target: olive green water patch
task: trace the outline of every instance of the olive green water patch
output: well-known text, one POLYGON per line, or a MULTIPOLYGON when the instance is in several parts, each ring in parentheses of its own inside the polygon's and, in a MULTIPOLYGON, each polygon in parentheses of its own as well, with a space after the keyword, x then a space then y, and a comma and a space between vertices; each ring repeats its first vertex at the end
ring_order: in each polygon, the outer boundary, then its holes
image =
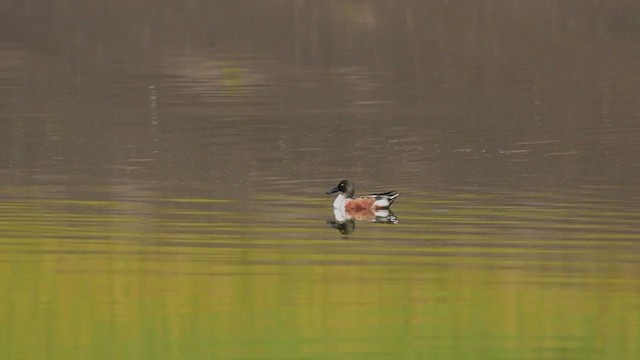
POLYGON ((449 211, 435 211, 408 198, 395 212, 401 222, 394 225, 357 221, 354 233, 344 236, 325 224, 332 215, 331 206, 313 200, 279 204, 276 196, 265 196, 269 201, 255 203, 157 200, 141 201, 39 201, 14 199, 0 204, 0 292, 0 320, 9 331, 0 336, 0 358, 101 359, 124 358, 157 359, 244 359, 248 358, 289 359, 373 359, 405 358, 506 359, 522 358, 633 359, 639 353, 640 333, 639 260, 637 254, 639 228, 632 220, 638 215, 622 207, 572 207, 578 210, 568 212, 568 206, 532 207, 513 204, 478 204, 482 196, 461 197, 440 203, 452 205, 449 211))

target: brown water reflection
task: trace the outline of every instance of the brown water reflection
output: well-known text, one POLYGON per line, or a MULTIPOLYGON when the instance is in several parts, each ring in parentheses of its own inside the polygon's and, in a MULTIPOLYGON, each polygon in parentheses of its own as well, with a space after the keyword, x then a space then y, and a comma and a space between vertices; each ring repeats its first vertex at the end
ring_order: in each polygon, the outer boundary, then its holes
POLYGON ((8 330, 0 331, 1 359, 50 358, 296 358, 517 358, 636 359, 640 351, 639 243, 640 234, 640 46, 637 2, 411 1, 276 1, 104 2, 0 2, 0 238, 0 319, 8 330), (393 208, 400 221, 394 225, 333 219, 330 199, 322 195, 327 185, 346 177, 356 180, 363 190, 395 189, 403 193, 393 208))

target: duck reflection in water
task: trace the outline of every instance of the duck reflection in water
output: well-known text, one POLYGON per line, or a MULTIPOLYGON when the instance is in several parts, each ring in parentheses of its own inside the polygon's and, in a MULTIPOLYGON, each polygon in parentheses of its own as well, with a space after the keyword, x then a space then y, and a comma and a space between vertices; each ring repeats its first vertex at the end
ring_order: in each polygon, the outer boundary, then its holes
POLYGON ((396 216, 388 209, 375 211, 370 210, 356 211, 342 211, 339 209, 334 209, 334 220, 327 221, 327 224, 336 229, 343 234, 352 234, 355 230, 355 221, 389 224, 396 224, 398 221, 396 216))
POLYGON ((334 215, 335 220, 327 222, 332 226, 344 234, 349 234, 355 231, 355 220, 360 221, 379 223, 393 224, 397 223, 397 217, 388 209, 399 195, 396 191, 391 191, 383 193, 364 195, 355 197, 355 187, 352 181, 344 179, 336 186, 325 194, 340 192, 333 203, 334 215))

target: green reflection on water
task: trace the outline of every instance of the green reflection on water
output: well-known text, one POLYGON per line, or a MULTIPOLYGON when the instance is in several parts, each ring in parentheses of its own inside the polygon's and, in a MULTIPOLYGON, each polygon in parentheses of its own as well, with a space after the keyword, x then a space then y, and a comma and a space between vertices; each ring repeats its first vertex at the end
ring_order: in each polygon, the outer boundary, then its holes
POLYGON ((434 212, 407 197, 398 209, 401 225, 359 224, 355 236, 344 238, 321 224, 327 205, 311 199, 301 208, 267 206, 252 213, 244 213, 216 200, 130 202, 67 200, 10 200, 0 205, 0 320, 4 329, 0 338, 0 359, 112 359, 116 358, 169 359, 351 359, 392 358, 513 359, 517 358, 634 359, 640 355, 640 309, 637 257, 626 250, 637 240, 637 226, 619 220, 639 218, 637 213, 608 208, 607 215, 620 214, 612 223, 601 219, 595 207, 573 212, 574 220, 600 219, 598 224, 577 228, 546 206, 534 208, 506 204, 481 207, 482 200, 471 196, 435 204, 447 212, 434 212))

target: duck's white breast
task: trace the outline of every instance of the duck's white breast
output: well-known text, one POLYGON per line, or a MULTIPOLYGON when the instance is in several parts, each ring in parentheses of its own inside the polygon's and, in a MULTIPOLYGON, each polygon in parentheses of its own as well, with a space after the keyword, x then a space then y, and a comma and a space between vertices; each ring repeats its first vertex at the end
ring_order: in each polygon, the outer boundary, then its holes
POLYGON ((345 198, 344 194, 339 194, 334 201, 333 205, 334 209, 341 209, 345 207, 346 201, 346 196, 345 198))
POLYGON ((351 219, 351 216, 350 216, 346 213, 345 208, 334 208, 334 216, 337 222, 344 222, 351 219))

